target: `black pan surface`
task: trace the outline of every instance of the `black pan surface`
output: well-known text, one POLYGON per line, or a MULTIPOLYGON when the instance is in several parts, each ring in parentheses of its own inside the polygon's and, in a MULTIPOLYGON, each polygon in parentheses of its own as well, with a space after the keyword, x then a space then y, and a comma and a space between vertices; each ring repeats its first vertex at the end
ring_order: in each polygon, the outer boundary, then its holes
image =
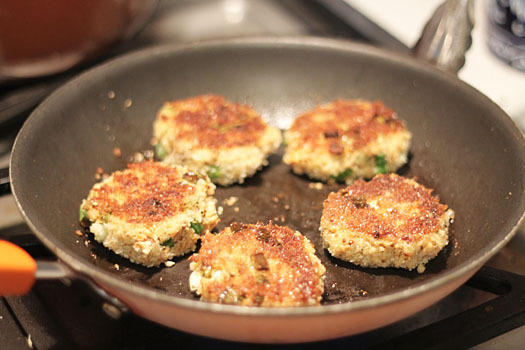
POLYGON ((428 265, 424 274, 396 269, 365 269, 333 258, 323 249, 318 229, 323 199, 342 185, 325 185, 320 189, 312 188, 310 179, 294 175, 281 160, 281 153, 271 156, 269 166, 241 185, 217 189, 217 198, 224 211, 217 231, 234 221, 250 223, 273 220, 276 224, 285 224, 305 234, 316 246, 318 255, 327 267, 326 288, 323 304, 331 304, 392 294, 439 280, 443 282, 484 262, 510 239, 523 215, 525 147, 522 135, 511 120, 492 102, 453 76, 411 59, 343 40, 297 39, 246 39, 186 46, 157 48, 122 57, 82 75, 65 85, 44 102, 31 116, 21 130, 12 153, 11 168, 12 189, 25 218, 40 238, 62 259, 81 273, 113 280, 121 287, 154 289, 161 293, 195 300, 188 287, 189 265, 186 256, 177 260, 174 267, 147 268, 128 262, 92 240, 92 236, 79 237, 75 233, 78 228, 78 207, 94 183, 97 166, 108 173, 123 168, 135 152, 151 149, 152 123, 157 111, 165 101, 206 93, 220 94, 234 101, 250 104, 272 124, 284 129, 303 111, 336 98, 361 98, 382 101, 406 121, 413 138, 409 164, 399 171, 403 175, 417 178, 423 185, 433 188, 442 201, 455 210, 456 218, 451 228, 449 245, 428 265), (230 207, 222 202, 233 195, 240 199, 230 207), (117 159, 112 152, 116 146, 122 150, 123 156, 117 159))

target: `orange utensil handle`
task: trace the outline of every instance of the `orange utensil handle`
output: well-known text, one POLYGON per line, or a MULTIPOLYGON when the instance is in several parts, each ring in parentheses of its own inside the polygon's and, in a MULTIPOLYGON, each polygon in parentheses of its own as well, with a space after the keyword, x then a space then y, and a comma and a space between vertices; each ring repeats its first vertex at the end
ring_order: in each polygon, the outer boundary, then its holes
POLYGON ((15 295, 27 293, 32 286, 35 280, 35 274, 37 265, 34 259, 24 250, 16 245, 0 239, 0 295, 15 295))

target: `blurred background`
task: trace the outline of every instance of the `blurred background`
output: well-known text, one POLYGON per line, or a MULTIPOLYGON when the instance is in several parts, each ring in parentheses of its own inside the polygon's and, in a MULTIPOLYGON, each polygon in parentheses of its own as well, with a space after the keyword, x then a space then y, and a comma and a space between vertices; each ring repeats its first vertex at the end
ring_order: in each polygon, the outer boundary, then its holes
POLYGON ((466 51, 465 64, 460 66, 459 77, 480 90, 501 106, 521 127, 525 127, 525 103, 521 97, 525 87, 525 64, 525 0, 449 0, 448 13, 444 20, 435 10, 446 8, 444 0, 398 0, 394 2, 386 0, 367 1, 363 0, 264 0, 94 0, 90 1, 70 0, 34 0, 30 1, 4 0, 0 4, 0 124, 5 130, 5 122, 29 110, 52 90, 75 74, 116 55, 153 45, 245 36, 283 36, 312 35, 347 38, 407 53, 417 46, 427 23, 434 17, 441 21, 437 29, 427 28, 426 34, 439 39, 426 44, 425 52, 415 51, 418 57, 425 59, 429 55, 436 55, 435 50, 451 51, 462 57, 466 51), (468 42, 460 41, 470 34, 468 42), (448 47, 446 41, 454 41, 448 47))
MULTIPOLYGON (((18 130, 34 108, 56 88, 77 74, 118 55, 156 45, 186 43, 204 40, 248 36, 299 36, 308 35, 343 38, 369 44, 431 61, 478 89, 506 111, 521 129, 525 131, 525 0, 373 0, 43 0, 0 0, 0 168, 8 166, 10 151, 18 130)), ((3 300, 0 306, 0 348, 28 348, 28 335, 32 335, 31 344, 38 349, 83 348, 150 345, 152 335, 162 342, 208 346, 229 345, 162 328, 132 315, 120 321, 113 320, 102 312, 99 299, 79 284, 67 289, 59 283, 49 284, 39 282, 31 295, 3 300), (123 342, 111 334, 124 335, 130 339, 123 342), (148 337, 141 337, 142 329, 147 329, 148 337)), ((410 336, 412 331, 474 306, 495 296, 467 285, 431 309, 399 323, 369 334, 324 344, 328 346, 361 346, 374 340, 410 336)), ((12 197, 0 197, 0 237, 14 241, 37 254, 49 254, 32 235, 20 216, 12 197)), ((517 237, 487 265, 525 276, 525 235, 520 228, 517 237)), ((477 348, 518 348, 525 340, 525 325, 479 344, 477 348)), ((462 325, 453 325, 454 332, 462 325)))

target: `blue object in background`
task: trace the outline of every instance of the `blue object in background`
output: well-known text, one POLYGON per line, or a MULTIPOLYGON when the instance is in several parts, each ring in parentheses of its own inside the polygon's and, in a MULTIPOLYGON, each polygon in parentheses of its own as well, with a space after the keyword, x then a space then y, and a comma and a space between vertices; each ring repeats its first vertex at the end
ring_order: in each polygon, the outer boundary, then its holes
POLYGON ((525 0, 493 0, 489 9, 488 44, 492 52, 505 61, 513 67, 525 72, 525 0))

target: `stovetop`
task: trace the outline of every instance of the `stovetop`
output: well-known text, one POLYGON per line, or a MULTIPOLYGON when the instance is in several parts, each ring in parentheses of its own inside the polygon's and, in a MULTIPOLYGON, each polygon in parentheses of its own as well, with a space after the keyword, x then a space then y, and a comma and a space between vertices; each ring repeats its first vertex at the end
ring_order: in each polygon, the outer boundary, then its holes
MULTIPOLYGON (((38 349, 160 348, 194 346, 200 347, 257 348, 279 347, 288 348, 397 348, 410 349, 451 347, 456 348, 519 348, 525 339, 525 230, 519 229, 516 237, 491 260, 465 285, 435 305, 409 318, 378 330, 351 337, 311 344, 272 346, 234 343, 201 337, 166 328, 131 314, 117 315, 84 281, 37 281, 31 292, 22 297, 8 297, 0 299, 0 349, 26 349, 30 347, 38 349)), ((394 50, 409 52, 405 45, 359 12, 348 6, 346 1, 321 1, 295 0, 281 1, 233 0, 211 1, 172 1, 164 0, 150 22, 136 38, 115 48, 110 56, 161 43, 180 43, 213 38, 259 35, 313 35, 349 38, 394 50), (344 14, 333 14, 329 2, 343 5, 344 14)), ((8 165, 8 153, 17 131, 34 106, 57 86, 86 66, 78 70, 8 88, 0 88, 0 167, 8 165)), ((22 221, 11 196, 0 197, 0 237, 15 242, 40 259, 53 259, 52 254, 43 247, 22 221)))

